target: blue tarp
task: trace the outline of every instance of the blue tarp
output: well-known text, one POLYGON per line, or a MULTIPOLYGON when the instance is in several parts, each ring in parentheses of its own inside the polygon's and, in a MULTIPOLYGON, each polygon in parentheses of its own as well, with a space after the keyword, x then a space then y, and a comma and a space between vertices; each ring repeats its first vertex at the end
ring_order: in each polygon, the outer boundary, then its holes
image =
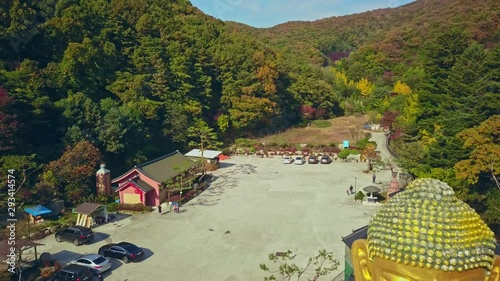
POLYGON ((29 208, 25 208, 24 211, 25 211, 31 215, 34 216, 38 216, 50 213, 52 212, 51 210, 41 205, 37 205, 37 206, 29 208))

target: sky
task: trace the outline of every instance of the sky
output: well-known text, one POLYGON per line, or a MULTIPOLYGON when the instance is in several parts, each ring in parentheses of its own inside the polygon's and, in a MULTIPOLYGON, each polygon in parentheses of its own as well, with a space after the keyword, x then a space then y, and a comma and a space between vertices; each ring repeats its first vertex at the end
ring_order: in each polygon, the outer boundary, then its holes
POLYGON ((197 7, 205 13, 225 21, 231 21, 240 22, 255 27, 270 27, 282 23, 290 21, 310 21, 330 17, 359 13, 381 8, 396 7, 415 1, 409 0, 191 0, 192 4, 197 7))

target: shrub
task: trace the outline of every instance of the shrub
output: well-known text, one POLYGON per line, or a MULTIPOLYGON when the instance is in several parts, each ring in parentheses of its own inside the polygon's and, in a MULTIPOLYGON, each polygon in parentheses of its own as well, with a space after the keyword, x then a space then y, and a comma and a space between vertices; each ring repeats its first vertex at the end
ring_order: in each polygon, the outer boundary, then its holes
POLYGON ((253 146, 258 143, 257 142, 253 140, 245 138, 239 138, 235 140, 235 145, 240 148, 248 148, 253 146))
POLYGON ((190 200, 195 197, 197 192, 199 191, 197 190, 193 190, 195 189, 188 191, 185 195, 183 199, 183 201, 187 201, 190 200))
POLYGON ((142 212, 141 213, 147 212, 151 212, 152 211, 152 207, 146 206, 140 203, 136 204, 118 204, 116 208, 119 211, 142 212))
POLYGON ((279 145, 279 147, 285 149, 290 146, 289 144, 285 142, 281 142, 279 145))
POLYGON ((115 202, 108 204, 107 207, 107 211, 111 213, 113 213, 117 211, 117 208, 119 204, 115 202))
POLYGON ((266 145, 270 148, 278 148, 279 146, 280 145, 276 142, 270 142, 270 143, 266 145))
POLYGON ((369 140, 365 138, 360 140, 356 143, 356 148, 361 150, 365 148, 368 145, 369 141, 369 140))
POLYGON ((351 150, 349 149, 345 149, 343 150, 338 153, 338 157, 341 159, 346 159, 348 155, 352 154, 351 153, 351 150))
POLYGON ((355 155, 356 155, 360 154, 359 150, 353 149, 355 150, 350 150, 350 154, 355 155))
POLYGON ((364 138, 369 139, 373 136, 372 135, 370 132, 365 132, 364 134, 364 138))
POLYGON ((363 200, 365 196, 363 192, 362 191, 358 191, 355 196, 355 200, 363 201, 361 200, 363 200))
POLYGON ((330 121, 326 120, 315 120, 313 121, 312 122, 312 126, 319 128, 327 128, 331 126, 331 125, 330 121))
POLYGON ((180 202, 182 199, 180 195, 175 195, 170 197, 170 202, 180 202))

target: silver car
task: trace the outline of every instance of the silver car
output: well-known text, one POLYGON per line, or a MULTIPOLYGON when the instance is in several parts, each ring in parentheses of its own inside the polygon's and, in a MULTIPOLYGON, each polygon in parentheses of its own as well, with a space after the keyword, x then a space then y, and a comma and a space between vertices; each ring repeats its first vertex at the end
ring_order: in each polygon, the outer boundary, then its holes
POLYGON ((69 264, 75 264, 91 268, 95 270, 100 273, 102 273, 110 269, 111 267, 111 262, 106 258, 100 255, 96 254, 89 254, 81 256, 74 260, 69 262, 69 264))

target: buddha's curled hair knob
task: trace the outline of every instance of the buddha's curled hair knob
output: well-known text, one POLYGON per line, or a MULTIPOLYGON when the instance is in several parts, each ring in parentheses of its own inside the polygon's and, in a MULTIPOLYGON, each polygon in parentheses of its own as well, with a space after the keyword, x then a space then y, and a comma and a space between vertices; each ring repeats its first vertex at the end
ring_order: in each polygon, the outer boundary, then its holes
POLYGON ((417 179, 410 184, 405 191, 398 194, 380 208, 370 221, 368 229, 368 249, 377 249, 377 251, 369 250, 369 260, 377 258, 386 259, 402 264, 408 264, 418 267, 449 272, 459 272, 481 267, 487 270, 491 269, 496 243, 494 234, 473 209, 463 202, 457 199, 452 188, 445 183, 434 179, 417 179), (397 230, 396 235, 392 230, 397 230))

